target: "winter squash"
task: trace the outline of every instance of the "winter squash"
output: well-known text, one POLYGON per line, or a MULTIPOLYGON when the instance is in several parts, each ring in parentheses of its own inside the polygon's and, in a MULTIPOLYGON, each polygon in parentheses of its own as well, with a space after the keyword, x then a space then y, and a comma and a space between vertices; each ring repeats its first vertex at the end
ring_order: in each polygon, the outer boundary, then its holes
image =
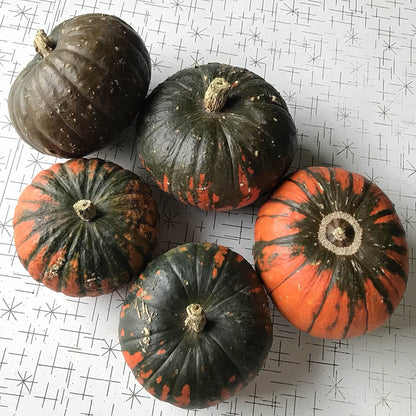
POLYGON ((312 167, 292 173, 259 209, 255 227, 254 255, 256 266, 269 293, 280 312, 297 328, 318 337, 338 339, 356 336, 375 330, 387 320, 399 303, 405 291, 409 268, 408 248, 403 227, 392 203, 379 187, 359 174, 346 171, 340 168, 312 167))
POLYGON ((183 202, 207 210, 222 211, 245 206, 253 202, 262 194, 272 190, 289 167, 293 159, 296 140, 296 129, 285 102, 275 88, 259 76, 246 69, 218 63, 211 63, 179 71, 157 86, 146 100, 145 108, 139 117, 137 131, 139 157, 151 176, 161 188, 183 202))
POLYGON ((252 267, 242 256, 227 248, 210 243, 188 243, 172 249, 152 260, 131 286, 121 311, 119 327, 120 346, 126 362, 139 382, 156 398, 184 408, 204 408, 226 400, 241 389, 256 376, 266 358, 272 342, 271 318, 267 295, 252 267))
POLYGON ((150 259, 158 238, 158 217, 157 208, 149 187, 137 175, 111 162, 106 162, 100 159, 72 159, 64 163, 58 163, 39 173, 20 195, 13 218, 14 238, 18 257, 33 278, 48 287, 69 296, 95 296, 113 291, 137 276, 150 259))
POLYGON ((8 101, 9 112, 12 124, 22 139, 40 152, 66 158, 83 156, 98 149, 113 139, 115 135, 130 125, 143 105, 150 81, 150 56, 140 36, 127 24, 117 17, 103 14, 93 13, 74 17, 56 26, 48 37, 42 29, 37 32, 34 43, 37 54, 18 76, 10 89, 8 101))

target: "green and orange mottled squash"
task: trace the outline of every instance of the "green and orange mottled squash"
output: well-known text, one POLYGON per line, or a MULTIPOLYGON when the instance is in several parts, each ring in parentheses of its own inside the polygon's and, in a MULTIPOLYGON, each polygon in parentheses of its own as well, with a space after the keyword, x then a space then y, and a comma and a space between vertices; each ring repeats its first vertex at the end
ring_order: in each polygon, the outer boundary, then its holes
POLYGON ((246 69, 218 63, 211 63, 179 71, 157 86, 146 100, 145 108, 139 117, 137 131, 139 156, 150 175, 164 191, 168 192, 184 203, 196 206, 202 209, 222 211, 245 206, 252 203, 262 194, 272 190, 289 167, 293 159, 296 142, 296 129, 285 102, 275 88, 259 76, 246 69))
POLYGON ((95 296, 110 292, 135 278, 149 261, 158 239, 158 216, 157 207, 149 187, 137 175, 111 162, 106 162, 100 159, 73 159, 63 163, 58 163, 39 173, 20 195, 15 211, 13 221, 15 246, 18 257, 33 278, 50 288, 70 296, 95 296))
POLYGON ((142 107, 148 90, 151 73, 150 56, 141 38, 132 27, 118 17, 99 13, 91 13, 74 17, 59 24, 51 32, 48 37, 44 31, 39 30, 34 41, 37 53, 30 63, 23 69, 14 82, 9 92, 8 105, 11 122, 17 132, 24 141, 40 152, 66 158, 84 156, 102 147, 131 124, 142 107))
POLYGON ((375 330, 387 320, 399 303, 405 291, 409 269, 408 249, 403 227, 392 203, 379 187, 359 174, 349 172, 339 168, 312 167, 294 172, 283 182, 259 210, 255 226, 254 255, 256 266, 270 295, 281 314, 299 329, 318 337, 337 339, 357 336, 375 330))
POLYGON ((272 325, 267 295, 252 266, 238 254, 228 248, 210 243, 189 243, 177 247, 152 260, 137 280, 133 282, 121 311, 119 327, 120 345, 125 359, 137 380, 156 398, 184 408, 204 408, 228 399, 240 390, 256 376, 265 361, 272 342, 272 325))

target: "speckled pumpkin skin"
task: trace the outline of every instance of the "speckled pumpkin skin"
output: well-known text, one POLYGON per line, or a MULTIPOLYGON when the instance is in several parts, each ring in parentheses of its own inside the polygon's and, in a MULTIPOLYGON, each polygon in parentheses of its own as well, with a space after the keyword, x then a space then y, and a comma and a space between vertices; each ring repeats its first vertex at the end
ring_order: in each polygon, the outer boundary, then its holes
POLYGON ((21 262, 35 280, 54 290, 69 296, 96 296, 113 291, 136 277, 149 261, 157 242, 159 218, 156 203, 147 184, 131 171, 124 169, 118 165, 98 159, 73 159, 63 163, 58 163, 39 173, 20 195, 14 214, 13 222, 16 251, 21 262), (72 206, 75 202, 87 199, 94 203, 97 212, 95 217, 89 221, 82 220, 72 206))
POLYGON ((296 327, 317 337, 339 339, 357 336, 373 331, 387 320, 399 303, 405 291, 409 269, 409 255, 404 229, 391 201, 379 187, 362 176, 339 168, 311 167, 294 172, 282 183, 259 210, 255 225, 255 243, 253 253, 257 269, 270 295, 280 312, 296 327), (337 254, 332 244, 322 244, 319 237, 324 218, 350 216, 360 231, 360 236, 351 229, 351 238, 347 238, 345 254, 337 254), (353 241, 358 242, 354 252, 353 241))
POLYGON ((139 158, 152 177, 162 189, 184 203, 208 210, 222 211, 245 206, 252 203, 262 194, 272 190, 291 164, 296 144, 296 129, 285 102, 276 89, 262 78, 249 70, 218 63, 211 63, 193 68, 181 70, 157 86, 146 100, 145 108, 139 117, 137 128, 139 158), (219 77, 224 78, 231 86, 224 106, 220 110, 211 112, 206 110, 203 103, 205 93, 212 80, 219 77))
POLYGON ((175 248, 153 260, 132 285, 121 311, 119 327, 120 344, 124 357, 134 376, 156 398, 184 408, 204 408, 228 399, 240 390, 258 374, 272 343, 272 328, 268 299, 264 289, 250 264, 239 255, 227 248, 210 243, 189 243, 175 248), (193 303, 200 303, 206 315, 206 322, 202 331, 196 332, 185 325, 187 306, 193 303))
POLYGON ((55 47, 44 59, 39 53, 18 76, 11 87, 8 99, 8 105, 11 122, 21 138, 31 146, 42 153, 67 158, 84 156, 100 148, 113 139, 115 135, 130 125, 142 107, 148 90, 151 68, 149 54, 141 38, 127 23, 115 16, 93 13, 74 17, 56 26, 49 35, 55 47))

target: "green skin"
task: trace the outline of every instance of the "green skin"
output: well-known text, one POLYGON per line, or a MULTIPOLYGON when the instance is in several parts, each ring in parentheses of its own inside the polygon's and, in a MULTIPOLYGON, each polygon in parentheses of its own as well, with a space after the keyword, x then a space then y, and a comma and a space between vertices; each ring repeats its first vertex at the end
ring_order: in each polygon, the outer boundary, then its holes
MULTIPOLYGON (((45 249, 42 256, 44 267, 40 274, 32 277, 48 286, 48 280, 53 274, 58 281, 54 290, 60 291, 69 296, 96 296, 111 291, 131 281, 145 266, 150 259, 158 238, 158 217, 156 203, 147 184, 141 181, 137 175, 115 164, 98 159, 74 159, 59 165, 59 169, 54 173, 49 170, 41 172, 23 192, 19 199, 13 223, 14 227, 24 226, 25 235, 23 242, 39 234, 39 240, 32 248, 30 253, 21 253, 20 244, 15 247, 24 267, 30 270, 31 263, 45 249), (73 292, 67 288, 67 282, 74 268, 71 262, 75 260, 78 264, 77 277, 77 290, 73 292), (76 212, 75 207, 79 201, 91 201, 94 208, 76 212), (50 258, 60 251, 66 253, 61 261, 54 265, 50 265, 50 258), (76 175, 67 165, 75 165, 80 169, 76 175), (52 198, 51 202, 41 202, 43 197, 52 198), (33 205, 38 206, 34 211, 33 205)), ((20 227, 18 241, 22 239, 20 227)))
POLYGON ((259 372, 272 343, 272 327, 267 295, 250 264, 228 248, 220 265, 215 266, 221 251, 214 243, 189 243, 175 248, 153 260, 133 284, 125 301, 119 324, 120 344, 126 358, 138 352, 144 358, 137 362, 130 362, 134 376, 156 397, 178 406, 188 408, 205 408, 226 399, 247 384, 259 372), (197 304, 204 310, 206 322, 198 332, 187 323, 187 306, 197 304), (186 386, 190 386, 188 400, 179 400, 186 386))
POLYGON ((31 146, 40 152, 66 158, 83 156, 96 150, 112 140, 116 134, 129 126, 143 105, 149 87, 151 66, 148 52, 141 38, 131 27, 117 17, 101 14, 85 14, 70 19, 56 26, 49 36, 48 50, 40 51, 18 76, 10 89, 8 100, 9 112, 12 124, 21 138, 31 146))
POLYGON ((272 190, 291 164, 296 144, 296 128, 285 103, 275 88, 259 76, 245 69, 217 63, 211 63, 178 72, 156 87, 146 100, 145 108, 139 117, 137 131, 139 156, 152 177, 162 188, 183 202, 208 210, 224 210, 241 207, 250 204, 261 194, 272 190), (208 112, 204 105, 204 96, 211 82, 218 77, 224 78, 230 86, 223 108, 208 112))

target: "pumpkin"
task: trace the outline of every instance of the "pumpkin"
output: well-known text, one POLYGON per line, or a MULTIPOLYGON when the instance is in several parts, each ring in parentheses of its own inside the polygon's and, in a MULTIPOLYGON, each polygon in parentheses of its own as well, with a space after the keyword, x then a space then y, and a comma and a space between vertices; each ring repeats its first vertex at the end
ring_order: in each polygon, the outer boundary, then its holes
POLYGON ((256 267, 274 303, 283 316, 297 328, 317 337, 339 339, 357 336, 373 331, 387 320, 399 303, 405 291, 409 269, 408 249, 403 227, 392 203, 377 185, 360 175, 338 168, 318 167, 297 170, 285 180, 259 209, 255 225, 254 256, 256 267))
POLYGON ((202 408, 214 405, 231 397, 255 377, 265 360, 272 341, 272 325, 267 295, 252 266, 241 256, 228 248, 207 242, 203 243, 189 243, 176 247, 154 259, 131 285, 120 314, 119 331, 120 344, 126 363, 132 370, 134 377, 156 398, 184 408, 202 408))
POLYGON ((83 156, 98 149, 113 139, 115 135, 130 125, 143 105, 150 81, 150 56, 140 36, 125 22, 114 16, 93 13, 77 16, 61 23, 53 29, 48 37, 42 29, 37 32, 34 43, 37 54, 18 76, 12 86, 9 93, 8 104, 11 123, 24 141, 40 152, 66 158, 83 156))
POLYGON ((166 192, 183 202, 207 210, 222 211, 245 206, 252 203, 262 194, 272 190, 289 167, 293 159, 296 140, 296 129, 285 102, 275 88, 259 76, 246 69, 218 63, 212 63, 179 71, 157 86, 147 98, 145 108, 138 119, 137 136, 138 153, 142 163, 156 183, 166 192))
POLYGON ((128 282, 137 276, 150 259, 158 238, 158 216, 156 203, 151 194, 149 186, 133 173, 111 162, 106 162, 100 159, 81 159, 70 159, 64 163, 58 163, 39 173, 20 195, 15 209, 13 221, 15 246, 18 257, 33 278, 48 287, 69 296, 95 296, 112 291, 128 282))

